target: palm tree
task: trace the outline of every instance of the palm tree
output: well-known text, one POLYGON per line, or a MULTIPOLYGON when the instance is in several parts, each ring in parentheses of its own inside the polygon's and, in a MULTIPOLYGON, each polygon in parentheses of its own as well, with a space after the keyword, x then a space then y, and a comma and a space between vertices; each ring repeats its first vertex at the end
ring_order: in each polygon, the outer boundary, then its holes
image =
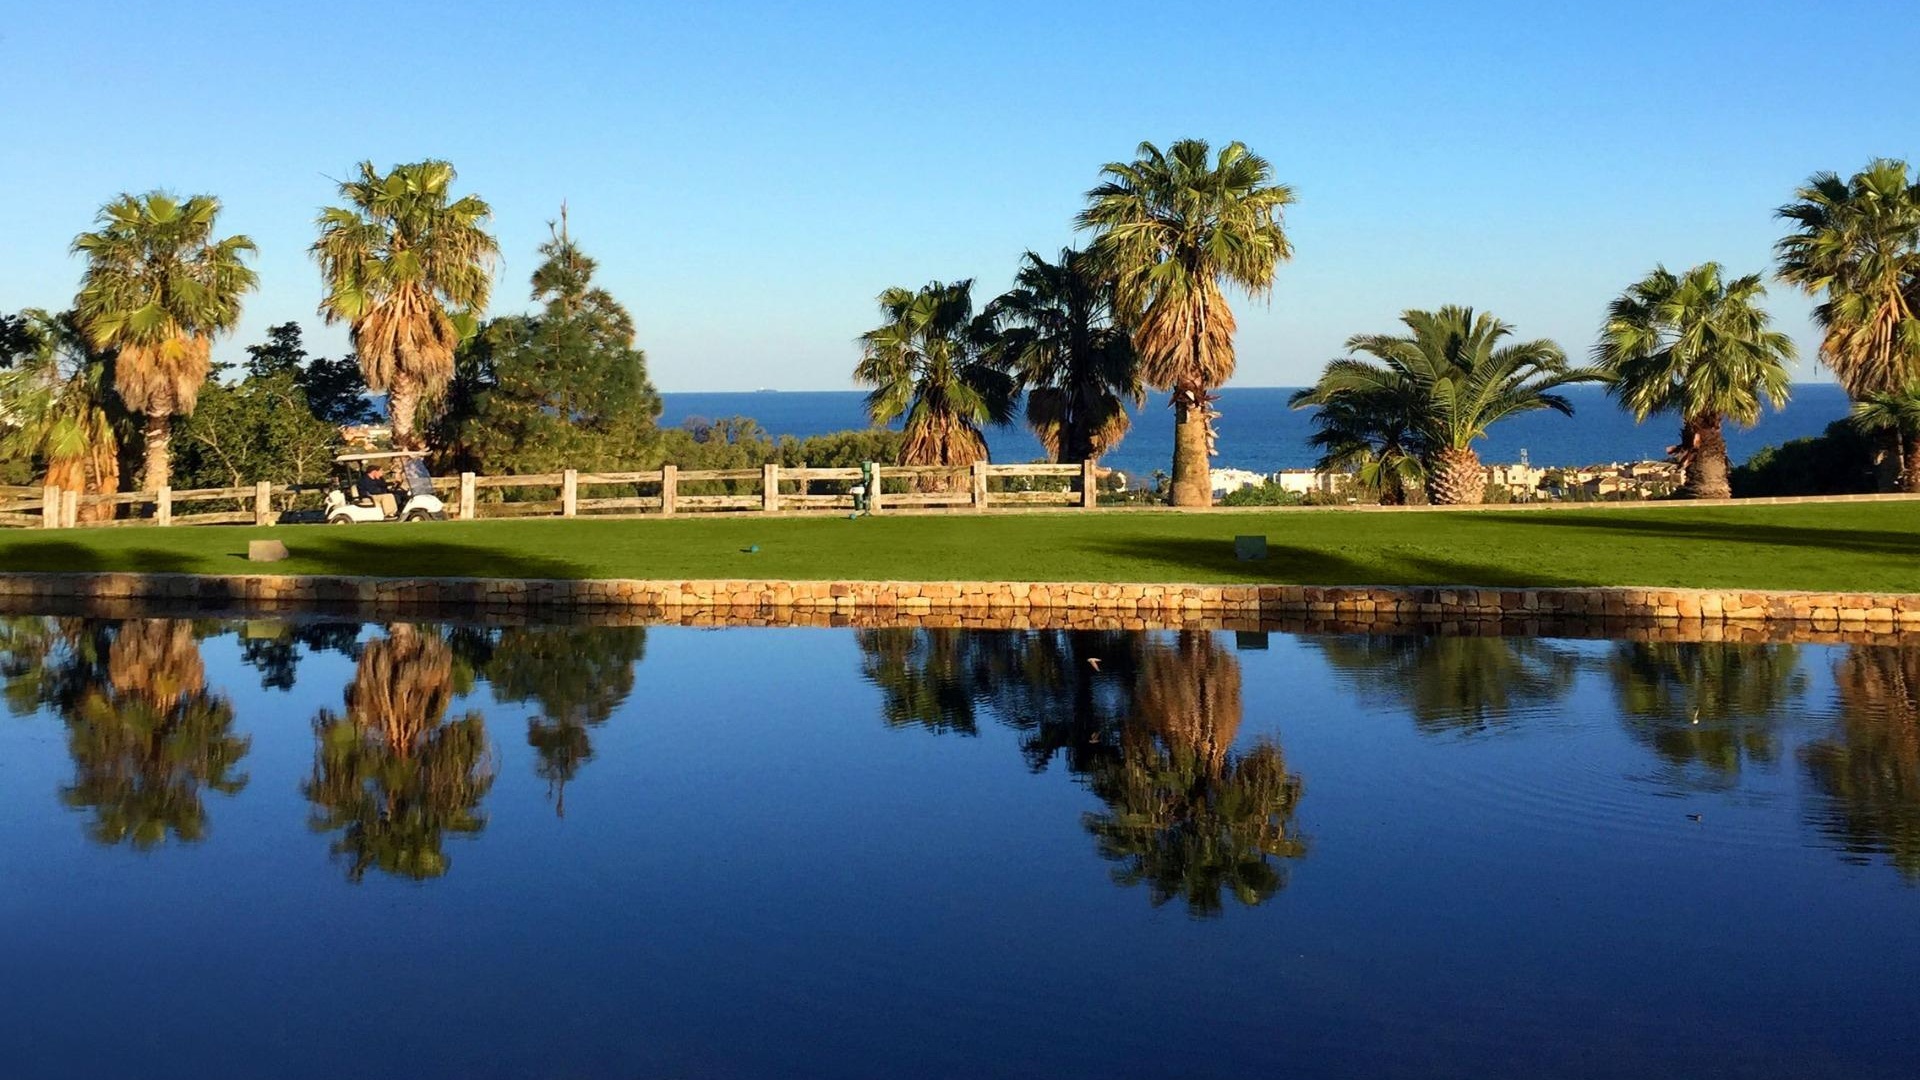
POLYGON ((1174 505, 1202 506, 1211 504, 1212 391, 1233 375, 1235 321, 1221 287, 1233 284, 1256 298, 1270 293, 1278 263, 1291 257, 1292 247, 1282 223, 1282 210, 1295 200, 1291 187, 1273 182, 1271 164, 1236 140, 1211 157, 1208 142, 1189 139, 1173 143, 1165 153, 1147 141, 1138 146, 1136 161, 1103 166, 1104 181, 1090 191, 1077 224, 1094 232, 1093 253, 1115 278, 1116 300, 1139 355, 1141 379, 1153 387, 1171 391, 1176 424, 1171 499, 1174 505))
MULTIPOLYGON (((0 415, 9 426, 0 435, 0 452, 44 463, 46 484, 89 494, 111 493, 120 489, 122 433, 129 423, 113 391, 113 354, 94 349, 70 312, 55 316, 43 311, 24 311, 26 331, 34 343, 26 360, 0 373, 0 415)), ((111 506, 86 506, 79 511, 80 520, 95 521, 112 517, 111 506)))
MULTIPOLYGON (((231 701, 206 689, 204 664, 190 622, 152 619, 125 622, 114 628, 101 665, 102 650, 75 642, 68 656, 79 663, 48 685, 69 726, 69 749, 74 761, 74 781, 61 792, 67 806, 92 811, 91 837, 101 844, 153 848, 172 838, 191 843, 205 838, 209 827, 203 793, 237 794, 249 779, 236 769, 250 749, 250 740, 231 734, 235 716, 231 701)), ((76 637, 89 632, 75 626, 76 637)))
POLYGON ((1789 398, 1789 365, 1796 352, 1789 336, 1770 328, 1770 315, 1756 303, 1766 292, 1757 273, 1724 282, 1720 265, 1709 261, 1677 276, 1660 266, 1613 301, 1594 351, 1595 362, 1609 381, 1609 391, 1642 422, 1655 413, 1678 412, 1683 427, 1676 453, 1684 471, 1686 493, 1698 498, 1731 498, 1730 465, 1723 430, 1725 419, 1749 428, 1758 420, 1764 399, 1777 409, 1789 398))
POLYGON ((360 163, 357 178, 340 183, 338 192, 347 205, 325 208, 316 221, 321 235, 312 248, 328 288, 319 310, 328 323, 348 322, 369 389, 388 393, 388 411, 396 447, 415 448, 417 415, 422 401, 440 395, 453 375, 455 347, 477 329, 477 316, 488 304, 496 242, 484 229, 492 213, 487 203, 472 195, 452 200, 449 189, 457 175, 451 163, 430 160, 396 166, 383 177, 370 161, 360 163))
POLYGON ((1833 666, 1839 711, 1833 735, 1805 747, 1801 754, 1812 780, 1825 798, 1809 812, 1814 824, 1854 860, 1867 853, 1884 854, 1908 880, 1920 880, 1920 648, 1855 645, 1833 666))
POLYGON ((1852 421, 1859 429, 1869 432, 1891 432, 1901 439, 1904 445, 1920 442, 1920 380, 1896 390, 1871 392, 1862 395, 1852 407, 1852 421))
MULTIPOLYGON (((1920 181, 1910 180, 1905 161, 1878 158, 1847 181, 1830 172, 1816 173, 1777 214, 1796 228, 1776 244, 1780 278, 1821 299, 1814 316, 1824 332, 1819 357, 1856 401, 1875 393, 1895 392, 1920 378, 1920 181)), ((1897 465, 1905 491, 1920 491, 1920 434, 1897 437, 1897 465)))
POLYGON ((1594 380, 1598 375, 1569 367, 1562 349, 1545 339, 1501 345, 1513 332, 1511 325, 1467 307, 1447 306, 1436 311, 1408 310, 1402 316, 1408 335, 1355 335, 1346 344, 1351 356, 1329 362, 1318 384, 1294 398, 1293 405, 1329 406, 1347 397, 1365 415, 1394 420, 1418 433, 1427 457, 1430 499, 1438 505, 1479 503, 1485 491, 1485 471, 1472 445, 1495 422, 1516 414, 1548 408, 1571 417, 1572 405, 1553 390, 1568 384, 1594 380))
POLYGON ((985 320, 973 317, 970 279, 943 284, 936 281, 917 291, 894 286, 877 297, 887 322, 861 336, 863 356, 855 371, 856 380, 872 387, 865 404, 874 424, 885 425, 906 416, 900 465, 968 466, 989 456, 981 427, 1007 422, 1012 414, 1014 390, 1011 378, 992 364, 986 349, 990 329, 985 320))
POLYGON ((124 194, 103 206, 96 231, 77 236, 72 249, 88 261, 75 305, 75 317, 95 349, 115 351, 114 386, 129 410, 146 417, 145 489, 170 487, 169 439, 173 417, 192 413, 209 371, 212 338, 235 327, 241 312, 241 298, 257 284, 257 275, 243 260, 258 249, 244 234, 214 239, 219 200, 202 194, 183 199, 156 190, 140 196, 124 194))
POLYGON ((1241 674, 1236 659, 1207 632, 1181 631, 1172 642, 1139 637, 1138 680, 1119 755, 1093 763, 1088 785, 1107 810, 1082 817, 1102 856, 1118 864, 1112 878, 1120 885, 1145 884, 1155 907, 1180 897, 1195 918, 1219 915, 1224 892, 1250 907, 1270 898, 1285 884, 1285 860, 1303 857, 1307 846, 1292 823, 1304 784, 1288 770, 1279 746, 1265 739, 1240 754, 1230 749, 1242 717, 1241 674))
POLYGON ((1137 408, 1145 400, 1131 337, 1114 323, 1114 284, 1089 253, 1067 248, 1053 264, 1031 251, 1026 252, 1014 288, 991 303, 986 312, 999 330, 995 356, 1026 391, 1026 420, 1054 461, 1066 463, 1098 458, 1118 444, 1129 428, 1128 401, 1137 408))
POLYGON ((444 638, 429 628, 394 623, 385 638, 368 642, 360 653, 353 681, 345 693, 345 716, 323 710, 315 719, 316 759, 304 792, 313 805, 310 826, 317 832, 341 831, 331 851, 346 860, 348 878, 358 883, 369 868, 418 880, 442 876, 451 863, 442 849, 445 835, 478 835, 487 823, 479 805, 493 785, 495 766, 483 719, 478 712, 450 721, 446 715, 460 682, 454 653, 444 638))
POLYGON ((1416 418, 1419 411, 1410 407, 1402 388, 1395 386, 1372 391, 1351 391, 1320 401, 1315 387, 1298 391, 1288 399, 1292 409, 1314 407, 1314 431, 1307 441, 1321 452, 1315 468, 1352 472, 1360 488, 1377 493, 1382 505, 1402 505, 1423 497, 1428 477, 1426 463, 1429 452, 1416 418))

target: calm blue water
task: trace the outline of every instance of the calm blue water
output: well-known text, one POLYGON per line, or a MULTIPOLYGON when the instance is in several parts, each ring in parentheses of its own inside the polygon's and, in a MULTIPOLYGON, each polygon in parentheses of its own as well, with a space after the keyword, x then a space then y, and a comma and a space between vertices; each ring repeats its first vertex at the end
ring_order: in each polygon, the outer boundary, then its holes
MULTIPOLYGON (((1515 462, 1524 448, 1534 464, 1570 466, 1662 458, 1678 436, 1677 423, 1660 419, 1638 426, 1596 387, 1584 386, 1567 390, 1577 409, 1574 418, 1542 413, 1523 415, 1496 425, 1479 448, 1483 461, 1515 462)), ((1306 441, 1311 431, 1311 414, 1286 408, 1292 388, 1227 388, 1221 392, 1217 466, 1262 472, 1311 467, 1315 458, 1306 441)), ((861 391, 666 394, 662 424, 675 425, 690 417, 751 416, 772 433, 803 436, 866 426, 861 391)), ((1753 430, 1727 429, 1729 447, 1737 464, 1765 445, 1819 434, 1830 423, 1848 415, 1845 392, 1833 384, 1799 384, 1786 410, 1767 414, 1753 430)), ((1131 434, 1104 462, 1135 477, 1169 468, 1172 450, 1172 422, 1165 395, 1156 394, 1136 416, 1131 434)), ((1012 462, 1037 459, 1044 453, 1029 431, 1018 425, 988 432, 994 460, 1012 462)))
POLYGON ((1920 651, 1873 647, 1648 645, 1601 641, 1209 634, 529 627, 17 618, 0 622, 0 670, 12 716, 0 720, 0 951, 10 993, 0 1015, 0 1072, 10 1078, 654 1077, 1913 1077, 1920 1069, 1912 974, 1920 965, 1920 651))

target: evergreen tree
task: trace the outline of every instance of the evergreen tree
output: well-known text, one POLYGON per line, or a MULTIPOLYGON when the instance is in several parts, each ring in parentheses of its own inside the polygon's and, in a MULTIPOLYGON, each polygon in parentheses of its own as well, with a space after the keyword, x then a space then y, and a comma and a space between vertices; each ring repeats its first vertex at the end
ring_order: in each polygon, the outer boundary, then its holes
POLYGON ((532 297, 544 305, 539 315, 496 319, 463 352, 448 393, 444 426, 453 428, 450 444, 469 466, 491 473, 538 472, 562 468, 639 467, 658 462, 659 442, 655 426, 662 404, 646 373, 644 352, 635 347, 632 316, 605 290, 592 283, 597 264, 571 241, 563 213, 548 242, 539 249, 545 259, 532 276, 532 297))

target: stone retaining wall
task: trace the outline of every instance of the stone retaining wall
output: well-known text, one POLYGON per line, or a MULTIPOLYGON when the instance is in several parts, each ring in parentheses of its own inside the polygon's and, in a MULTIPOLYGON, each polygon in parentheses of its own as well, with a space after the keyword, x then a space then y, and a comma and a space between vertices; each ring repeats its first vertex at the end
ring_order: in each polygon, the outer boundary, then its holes
POLYGON ((702 610, 735 613, 790 611, 833 613, 884 611, 917 616, 941 611, 1006 626, 1010 616, 1085 613, 1163 623, 1201 616, 1259 620, 1284 617, 1335 620, 1348 623, 1523 622, 1589 619, 1735 625, 1791 625, 1820 630, 1920 631, 1920 593, 1869 594, 1690 589, 1413 587, 975 582, 873 582, 564 580, 106 573, 0 574, 0 598, 18 600, 141 598, 215 606, 357 605, 404 608, 702 610))

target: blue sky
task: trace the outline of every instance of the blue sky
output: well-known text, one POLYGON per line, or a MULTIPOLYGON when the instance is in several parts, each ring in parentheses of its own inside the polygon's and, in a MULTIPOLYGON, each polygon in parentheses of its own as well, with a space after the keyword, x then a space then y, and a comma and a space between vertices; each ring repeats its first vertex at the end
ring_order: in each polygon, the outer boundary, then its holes
MULTIPOLYGON (((601 261, 603 282, 634 311, 656 384, 667 390, 843 388, 882 287, 974 276, 981 301, 1007 286, 1021 250, 1057 251, 1102 162, 1129 157, 1139 140, 1241 139, 1269 158, 1300 198, 1288 218, 1298 252, 1269 301, 1241 303, 1240 385, 1301 384, 1353 333, 1389 329, 1401 308, 1467 302, 1583 353, 1609 297, 1652 267, 1717 259, 1741 272, 1765 268, 1778 228, 1770 213, 1814 170, 1851 171, 1877 155, 1920 157, 1912 83, 1920 26, 1911 0, 1566 3, 1147 3, 809 4, 177 3, 164 7, 73 1, 22 5, 1 22, 0 309, 65 304, 80 272, 66 247, 110 195, 159 187, 222 197, 225 226, 259 242, 262 286, 223 353, 233 358, 270 323, 299 319, 322 351, 343 351, 346 334, 315 316, 320 282, 307 254, 314 214, 354 162, 446 157, 493 207, 504 256, 493 311, 522 310, 535 249, 564 197, 578 242, 601 261)), ((1807 301, 1775 286, 1776 315, 1812 354, 1807 301)))

